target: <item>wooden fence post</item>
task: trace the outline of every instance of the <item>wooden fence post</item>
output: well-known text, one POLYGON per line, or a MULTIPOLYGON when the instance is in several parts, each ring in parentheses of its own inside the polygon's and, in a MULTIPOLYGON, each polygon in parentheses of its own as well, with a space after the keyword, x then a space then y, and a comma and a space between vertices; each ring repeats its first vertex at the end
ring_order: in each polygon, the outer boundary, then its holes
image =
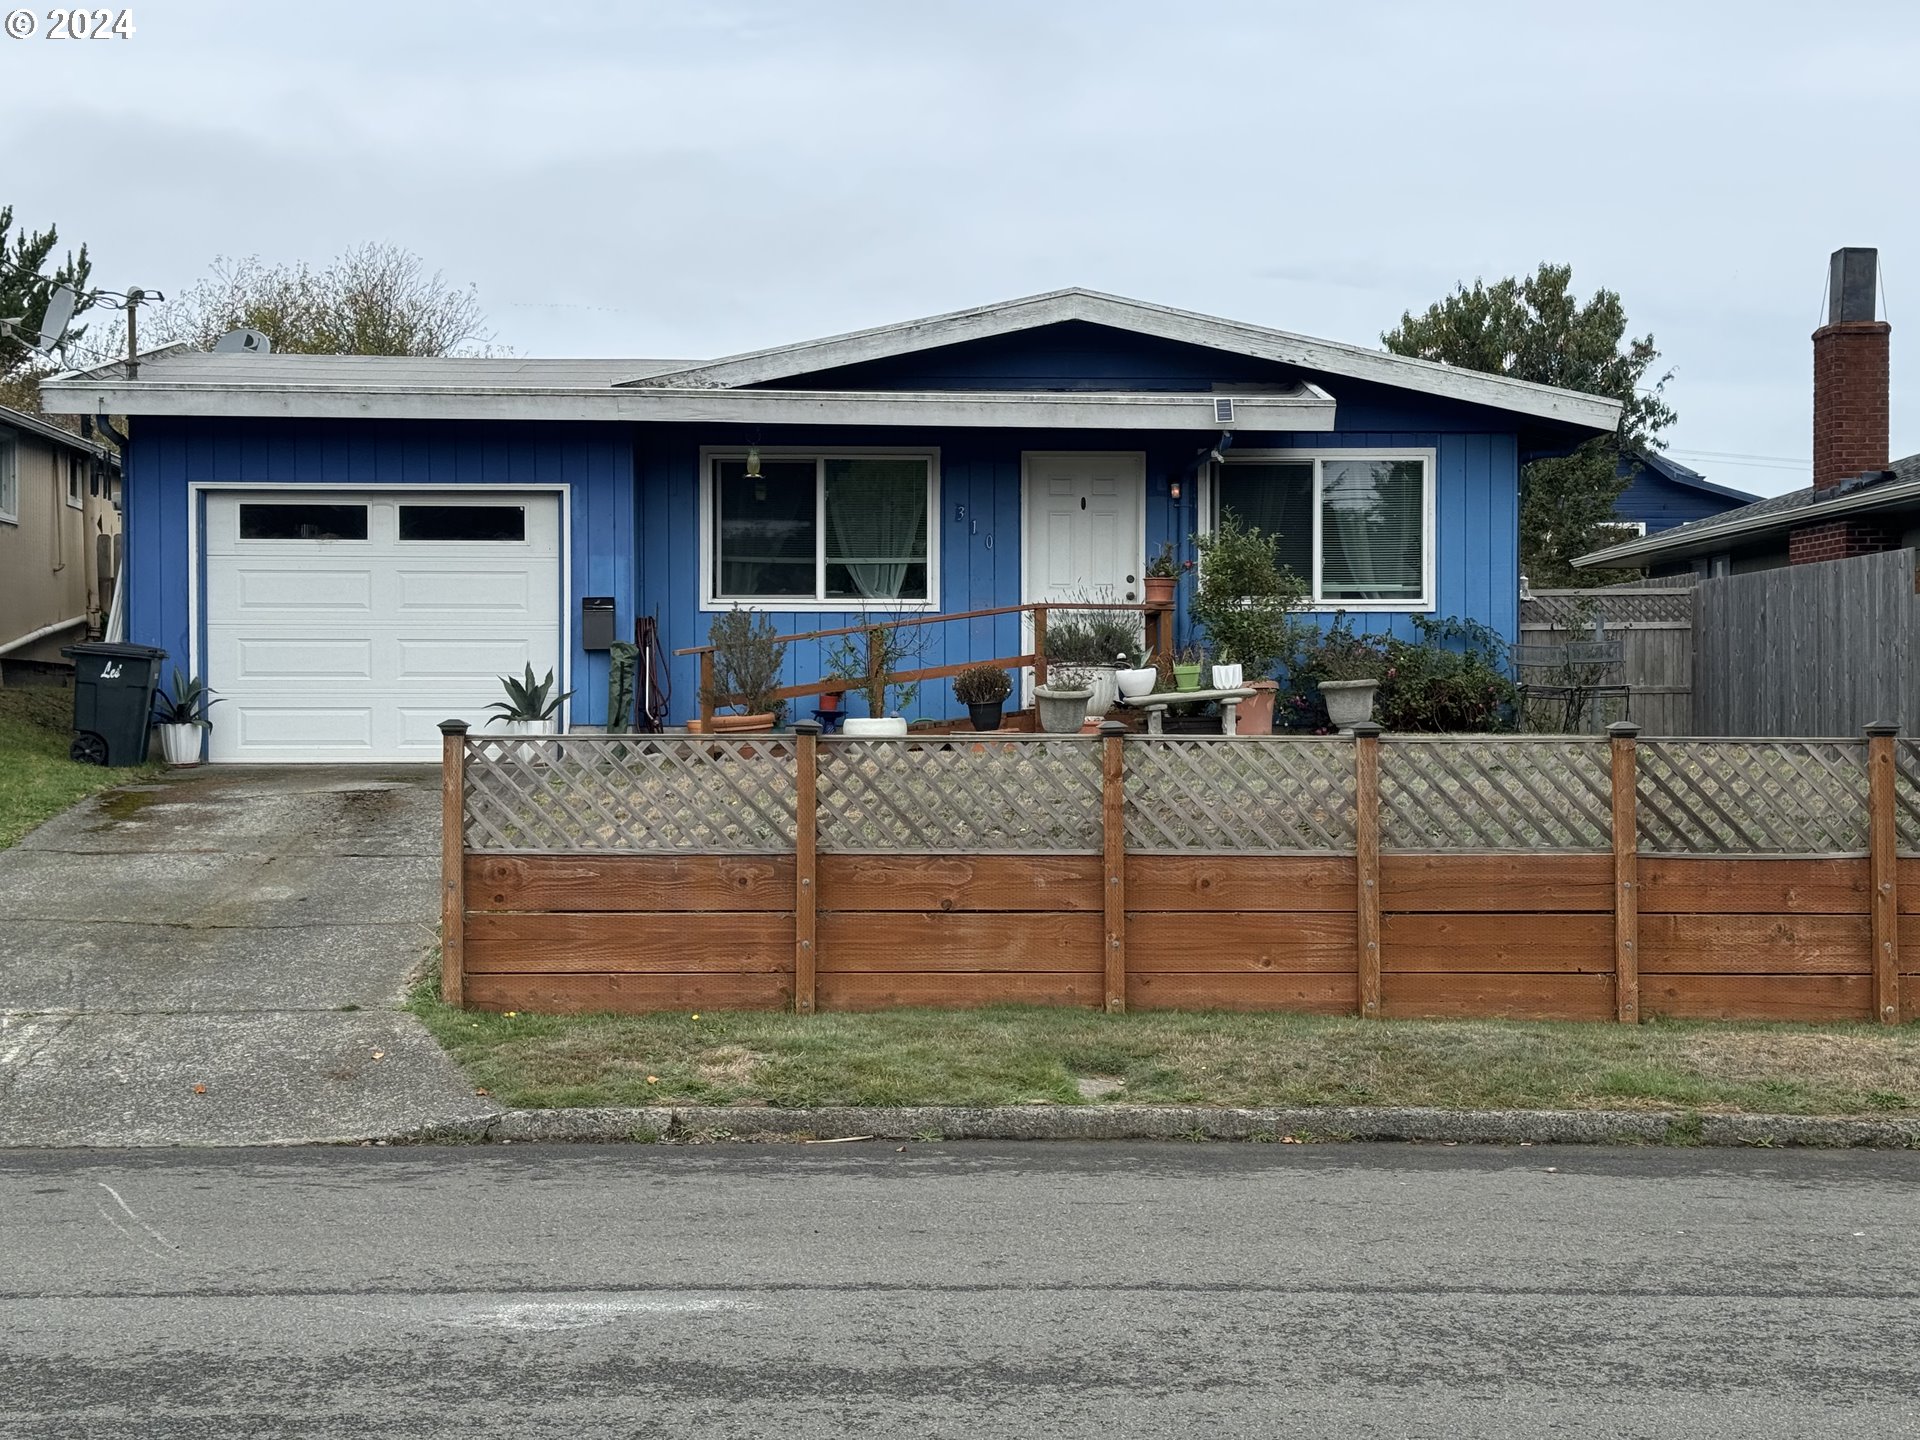
POLYGON ((1357 878, 1356 911, 1357 918, 1356 957, 1359 1014, 1364 1018, 1381 1018, 1381 958, 1380 833, 1379 738, 1383 727, 1371 721, 1354 725, 1356 793, 1356 860, 1357 878))
POLYGON ((465 747, 469 726, 464 720, 448 719, 438 725, 443 737, 442 766, 442 802, 441 995, 445 1004, 464 1006, 464 823, 465 747))
POLYGON ((1043 604, 1033 606, 1033 645, 1035 686, 1047 684, 1047 666, 1046 657, 1048 608, 1043 604))
POLYGON ((1126 957, 1124 747, 1127 727, 1119 722, 1109 721, 1101 723, 1104 866, 1105 1009, 1109 1013, 1123 1013, 1126 1008, 1126 957))
POLYGON ((1637 832, 1637 739, 1640 727, 1629 720, 1609 724, 1611 791, 1611 831, 1614 877, 1614 942, 1616 1017, 1620 1023, 1639 1023, 1637 832))
POLYGON ((702 730, 710 729, 714 714, 714 700, 715 668, 713 650, 702 650, 699 656, 699 694, 697 698, 702 730))
POLYGON ((1869 784, 1869 859, 1871 890, 1871 926, 1873 946, 1873 991, 1876 1016, 1884 1024, 1898 1024, 1900 1014, 1898 866, 1897 851, 1895 738, 1898 724, 1881 722, 1866 725, 1869 784))
POLYGON ((794 923, 795 927, 794 1003, 797 1015, 815 1013, 817 993, 817 749, 820 726, 816 721, 795 722, 795 783, 796 817, 794 923))

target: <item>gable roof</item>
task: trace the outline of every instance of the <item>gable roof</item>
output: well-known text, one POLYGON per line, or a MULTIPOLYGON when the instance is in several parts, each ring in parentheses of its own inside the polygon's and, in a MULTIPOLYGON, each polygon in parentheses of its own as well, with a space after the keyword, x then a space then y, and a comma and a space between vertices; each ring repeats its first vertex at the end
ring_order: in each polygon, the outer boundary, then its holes
POLYGON ((117 456, 107 448, 73 433, 38 416, 9 407, 0 405, 0 428, 26 432, 64 448, 110 464, 117 464, 117 456))
POLYGON ((832 369, 1076 320, 1167 339, 1608 432, 1617 428, 1622 408, 1618 402, 1591 395, 1398 355, 1382 350, 1320 339, 1075 287, 949 313, 764 349, 628 380, 630 386, 737 388, 767 384, 832 369))
POLYGON ((1678 485, 1722 498, 1748 503, 1759 501, 1761 496, 1708 481, 1698 472, 1656 451, 1641 449, 1632 452, 1632 457, 1664 479, 1678 485))
POLYGON ((1774 496, 1648 536, 1606 547, 1572 560, 1576 568, 1639 566, 1722 550, 1782 533, 1827 515, 1920 508, 1920 453, 1892 462, 1890 478, 1856 488, 1819 490, 1811 486, 1774 496), (1819 516, 1806 513, 1817 508, 1819 516))

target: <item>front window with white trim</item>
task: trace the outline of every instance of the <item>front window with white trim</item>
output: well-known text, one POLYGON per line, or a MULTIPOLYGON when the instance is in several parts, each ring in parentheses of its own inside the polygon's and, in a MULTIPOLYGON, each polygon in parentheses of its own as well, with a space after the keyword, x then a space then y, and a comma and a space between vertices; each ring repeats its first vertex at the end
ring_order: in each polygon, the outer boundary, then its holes
POLYGON ((933 512, 937 458, 930 453, 894 453, 759 451, 706 454, 702 502, 707 604, 722 606, 738 603, 765 608, 849 608, 875 604, 904 609, 930 608, 935 591, 933 512))
POLYGON ((1279 558, 1308 582, 1315 607, 1360 610, 1415 610, 1432 608, 1432 500, 1434 467, 1432 452, 1341 452, 1310 454, 1283 452, 1232 458, 1219 467, 1214 487, 1213 516, 1230 513, 1242 523, 1279 537, 1279 558))
POLYGON ((18 446, 16 433, 10 430, 0 429, 0 521, 17 525, 19 512, 18 497, 18 446))

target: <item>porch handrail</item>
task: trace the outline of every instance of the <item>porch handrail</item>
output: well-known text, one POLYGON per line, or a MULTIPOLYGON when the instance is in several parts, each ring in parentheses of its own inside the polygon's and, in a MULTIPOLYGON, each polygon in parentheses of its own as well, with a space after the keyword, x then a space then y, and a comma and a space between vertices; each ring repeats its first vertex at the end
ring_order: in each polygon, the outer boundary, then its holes
MULTIPOLYGON (((1033 616, 1033 650, 1022 654, 976 659, 962 663, 901 672, 893 678, 903 684, 953 677, 974 666, 1034 667, 1036 685, 1047 680, 1046 637, 1049 611, 1116 611, 1141 613, 1145 618, 1146 645, 1156 665, 1169 648, 1166 620, 1173 606, 1138 602, 1031 602, 1023 604, 960 612, 919 614, 779 637, 783 644, 880 630, 970 620, 1031 612, 1033 616)), ((738 703, 738 697, 712 698, 714 645, 675 649, 674 656, 700 656, 699 714, 703 726, 713 719, 716 704, 738 703)), ((774 699, 798 699, 860 688, 860 681, 836 676, 804 685, 782 687, 771 692, 774 699)))

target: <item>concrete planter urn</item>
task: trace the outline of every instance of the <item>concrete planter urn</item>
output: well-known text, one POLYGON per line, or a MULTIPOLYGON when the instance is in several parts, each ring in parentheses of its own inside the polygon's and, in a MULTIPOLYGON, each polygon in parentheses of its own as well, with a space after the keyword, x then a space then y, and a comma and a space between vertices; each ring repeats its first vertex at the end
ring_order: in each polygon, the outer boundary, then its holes
POLYGON ((1040 729, 1049 734, 1077 734, 1088 717, 1089 703, 1094 695, 1093 689, 1087 686, 1071 687, 1040 686, 1034 691, 1040 729))
POLYGON ((1351 734, 1354 726, 1371 720, 1375 695, 1380 681, 1373 679, 1342 681, 1321 681, 1318 687, 1328 710, 1329 718, 1342 734, 1351 734))

